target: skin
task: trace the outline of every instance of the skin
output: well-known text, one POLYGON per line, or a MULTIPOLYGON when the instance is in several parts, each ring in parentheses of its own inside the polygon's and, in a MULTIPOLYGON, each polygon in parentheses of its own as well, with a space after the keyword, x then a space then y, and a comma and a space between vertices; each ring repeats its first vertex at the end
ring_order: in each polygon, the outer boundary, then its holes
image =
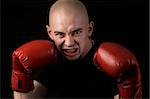
MULTIPOLYGON (((80 1, 76 0, 57 0, 52 6, 49 13, 49 25, 46 25, 48 36, 54 41, 56 46, 62 55, 71 61, 74 60, 81 58, 83 58, 89 51, 92 47, 92 41, 90 38, 92 34, 94 25, 93 21, 89 22, 89 20, 87 12, 85 7, 80 1)), ((35 88, 31 91, 27 93, 15 92, 14 90, 14 99, 36 99, 41 98, 45 96, 48 90, 48 89, 38 82, 34 80, 34 86, 35 88)), ((119 99, 119 95, 115 95, 117 96, 114 96, 114 99, 119 99)))
MULTIPOLYGON (((89 51, 92 47, 93 42, 92 41, 90 38, 92 34, 94 25, 93 21, 89 22, 89 19, 86 8, 80 1, 76 0, 59 0, 51 7, 49 17, 49 25, 46 25, 48 35, 54 42, 57 48, 61 53, 64 56, 69 60, 75 60, 81 58, 83 58, 89 51)), ((119 99, 119 95, 115 95, 114 98, 115 99, 119 99)))
POLYGON ((90 38, 92 34, 93 30, 93 25, 95 24, 91 21, 90 23, 89 20, 88 15, 85 7, 80 1, 74 0, 63 0, 56 2, 52 7, 50 11, 49 19, 49 25, 46 26, 49 37, 55 42, 55 44, 62 55, 69 60, 75 60, 81 58, 82 58, 88 53, 92 46, 92 42, 90 38))
POLYGON ((48 89, 44 86, 35 80, 33 81, 34 87, 35 88, 31 91, 26 93, 18 92, 14 91, 14 99, 40 99, 45 97, 48 91, 48 89))

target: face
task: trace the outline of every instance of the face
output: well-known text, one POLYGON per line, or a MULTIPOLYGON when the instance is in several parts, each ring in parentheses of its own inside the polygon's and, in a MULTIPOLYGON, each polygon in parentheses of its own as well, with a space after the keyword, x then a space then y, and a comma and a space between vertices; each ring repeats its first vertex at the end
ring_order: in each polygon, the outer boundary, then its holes
POLYGON ((88 38, 91 36, 93 29, 93 22, 91 22, 89 23, 82 14, 76 15, 68 15, 61 13, 53 13, 52 16, 50 24, 50 26, 47 26, 46 25, 48 34, 50 37, 55 43, 58 49, 61 53, 63 55, 69 60, 76 60, 76 59, 84 57, 88 52, 92 46, 91 40, 88 38))

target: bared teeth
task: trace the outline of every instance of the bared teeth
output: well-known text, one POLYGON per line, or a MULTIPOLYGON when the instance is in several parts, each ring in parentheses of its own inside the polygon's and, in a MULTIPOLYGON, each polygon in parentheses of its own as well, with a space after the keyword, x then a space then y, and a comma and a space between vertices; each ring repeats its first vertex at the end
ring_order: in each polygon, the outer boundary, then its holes
POLYGON ((64 53, 66 56, 73 57, 77 55, 78 51, 78 49, 76 48, 72 48, 74 49, 64 49, 64 53))
POLYGON ((76 49, 68 49, 64 51, 67 51, 65 52, 72 53, 76 51, 76 49))

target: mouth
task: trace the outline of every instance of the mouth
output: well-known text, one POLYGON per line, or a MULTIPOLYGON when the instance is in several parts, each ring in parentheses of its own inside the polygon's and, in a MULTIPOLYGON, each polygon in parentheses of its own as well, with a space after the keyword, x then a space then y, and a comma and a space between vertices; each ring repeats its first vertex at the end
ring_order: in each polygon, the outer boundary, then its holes
POLYGON ((78 52, 78 48, 74 48, 70 49, 63 49, 64 54, 67 56, 72 57, 76 56, 78 52))

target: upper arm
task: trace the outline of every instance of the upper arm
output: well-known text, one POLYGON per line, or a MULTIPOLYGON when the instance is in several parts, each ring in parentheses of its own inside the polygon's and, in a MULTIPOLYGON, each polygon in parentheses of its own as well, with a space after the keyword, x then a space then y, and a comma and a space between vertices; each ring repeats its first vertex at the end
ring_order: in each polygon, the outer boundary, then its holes
POLYGON ((38 82, 38 81, 35 80, 33 81, 34 85, 34 89, 31 91, 26 93, 18 92, 14 91, 14 99, 35 99, 45 97, 47 93, 48 89, 38 82))

